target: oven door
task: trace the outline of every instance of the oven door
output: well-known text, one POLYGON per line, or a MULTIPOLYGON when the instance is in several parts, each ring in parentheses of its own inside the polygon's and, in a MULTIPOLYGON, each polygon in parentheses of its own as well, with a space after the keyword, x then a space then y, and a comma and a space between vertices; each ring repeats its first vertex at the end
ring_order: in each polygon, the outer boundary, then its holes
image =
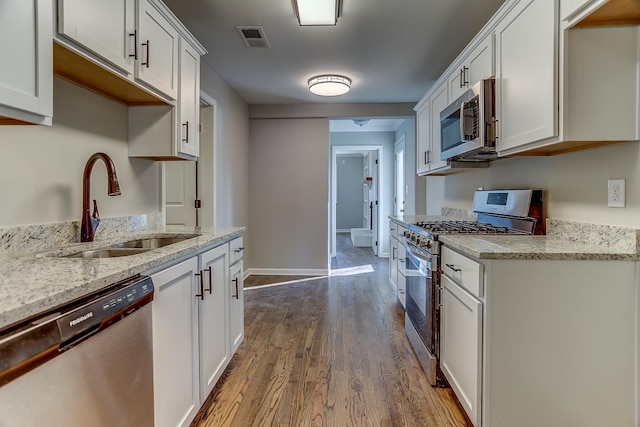
POLYGON ((439 300, 439 287, 438 256, 417 248, 408 241, 406 255, 406 313, 424 345, 434 358, 439 356, 439 313, 438 308, 439 300))

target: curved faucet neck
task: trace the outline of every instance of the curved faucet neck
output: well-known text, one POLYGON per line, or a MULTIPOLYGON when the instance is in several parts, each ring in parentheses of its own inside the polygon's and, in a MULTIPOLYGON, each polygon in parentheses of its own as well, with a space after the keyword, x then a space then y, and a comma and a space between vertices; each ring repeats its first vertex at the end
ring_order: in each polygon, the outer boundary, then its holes
POLYGON ((83 174, 83 199, 81 233, 81 242, 88 242, 93 241, 94 234, 97 224, 93 226, 90 215, 90 195, 91 173, 95 162, 99 159, 103 161, 107 169, 108 181, 108 195, 113 196, 120 195, 120 191, 115 167, 111 158, 105 153, 99 152, 92 155, 86 162, 83 174))

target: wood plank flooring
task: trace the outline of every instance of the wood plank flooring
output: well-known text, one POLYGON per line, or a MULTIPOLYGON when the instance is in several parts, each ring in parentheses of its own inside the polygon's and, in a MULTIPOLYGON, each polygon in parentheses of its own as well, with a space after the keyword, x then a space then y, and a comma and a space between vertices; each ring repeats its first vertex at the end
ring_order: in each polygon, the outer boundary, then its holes
POLYGON ((413 352, 404 332, 404 314, 397 305, 395 293, 388 283, 388 260, 374 257, 370 249, 353 247, 346 234, 338 239, 338 255, 331 267, 338 270, 350 267, 371 266, 373 271, 361 274, 337 276, 271 287, 245 290, 245 340, 193 423, 194 427, 243 426, 466 426, 467 422, 450 389, 431 388, 413 352))

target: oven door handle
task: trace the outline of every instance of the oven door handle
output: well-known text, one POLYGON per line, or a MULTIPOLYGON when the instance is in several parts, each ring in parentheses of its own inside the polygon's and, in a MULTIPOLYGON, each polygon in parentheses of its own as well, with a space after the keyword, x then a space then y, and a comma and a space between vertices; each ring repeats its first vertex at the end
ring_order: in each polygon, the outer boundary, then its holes
POLYGON ((411 246, 407 245, 407 249, 411 255, 416 257, 417 258, 421 259, 430 263, 432 261, 432 257, 430 256, 426 256, 418 252, 411 248, 411 246))

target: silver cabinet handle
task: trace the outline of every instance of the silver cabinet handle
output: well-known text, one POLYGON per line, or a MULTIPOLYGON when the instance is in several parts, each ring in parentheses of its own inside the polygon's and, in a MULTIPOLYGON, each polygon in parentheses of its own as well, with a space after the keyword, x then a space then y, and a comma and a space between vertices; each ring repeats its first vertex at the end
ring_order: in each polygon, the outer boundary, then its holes
POLYGON ((210 266, 204 271, 208 271, 209 275, 209 286, 207 290, 210 293, 208 294, 212 294, 212 267, 210 266))
POLYGON ((239 281, 238 277, 237 277, 232 280, 235 284, 235 289, 236 293, 231 297, 236 297, 234 298, 239 299, 238 283, 239 281))
POLYGON ((138 59, 138 55, 137 38, 137 30, 134 30, 134 32, 129 34, 130 37, 134 37, 134 53, 127 56, 132 57, 136 60, 138 59))
POLYGON ((236 253, 242 252, 245 248, 243 247, 240 247, 236 249, 233 251, 236 253))
POLYGON ((142 62, 141 65, 146 66, 148 69, 149 67, 150 60, 149 56, 150 42, 151 41, 147 40, 146 43, 142 43, 142 46, 146 46, 146 62, 142 62))
POLYGON ((446 266, 455 272, 461 272, 462 270, 458 268, 454 267, 456 266, 452 264, 445 264, 446 266))
POLYGON ((195 273, 195 276, 199 276, 199 278, 200 286, 199 284, 200 289, 200 293, 195 295, 198 298, 200 298, 200 300, 204 300, 204 291, 203 272, 201 271, 197 273, 195 273))
POLYGON ((186 126, 186 134, 185 138, 182 138, 182 141, 188 143, 189 143, 189 123, 187 120, 186 122, 182 124, 182 126, 186 126))

